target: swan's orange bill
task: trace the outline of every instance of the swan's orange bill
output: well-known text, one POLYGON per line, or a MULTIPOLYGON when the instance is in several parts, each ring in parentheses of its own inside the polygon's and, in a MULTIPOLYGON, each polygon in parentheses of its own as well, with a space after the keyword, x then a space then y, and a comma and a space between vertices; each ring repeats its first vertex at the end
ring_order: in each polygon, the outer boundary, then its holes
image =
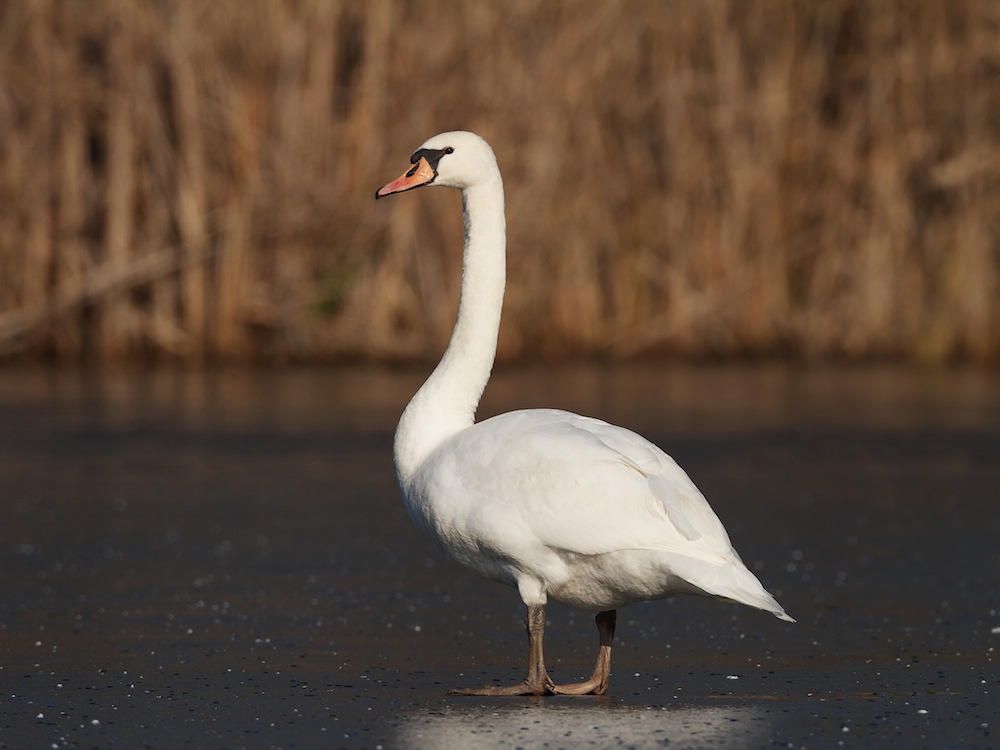
POLYGON ((436 176, 435 171, 424 157, 420 157, 418 161, 402 176, 380 188, 376 193, 376 199, 431 183, 436 176))

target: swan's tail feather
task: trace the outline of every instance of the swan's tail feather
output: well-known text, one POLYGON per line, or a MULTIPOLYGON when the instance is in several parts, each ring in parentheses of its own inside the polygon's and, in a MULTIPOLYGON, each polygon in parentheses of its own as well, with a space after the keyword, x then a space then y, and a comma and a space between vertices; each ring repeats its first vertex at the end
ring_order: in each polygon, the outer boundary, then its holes
POLYGON ((679 574, 689 583, 707 595, 756 608, 772 614, 779 619, 789 622, 795 622, 794 618, 788 615, 772 594, 767 591, 756 577, 736 558, 723 565, 709 565, 691 560, 693 564, 690 571, 679 571, 676 559, 672 565, 675 574, 679 574))
POLYGON ((749 601, 740 599, 738 603, 746 604, 770 613, 777 618, 794 624, 796 620, 787 614, 783 608, 771 594, 762 589, 764 596, 758 596, 749 601))

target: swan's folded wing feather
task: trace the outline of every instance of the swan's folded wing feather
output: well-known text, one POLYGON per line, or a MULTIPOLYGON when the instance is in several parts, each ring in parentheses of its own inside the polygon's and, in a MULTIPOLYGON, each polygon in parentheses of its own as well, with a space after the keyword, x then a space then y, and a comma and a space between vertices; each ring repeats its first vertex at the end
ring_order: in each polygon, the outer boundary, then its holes
POLYGON ((649 478, 651 493, 663 506, 670 520, 687 539, 694 541, 702 537, 723 538, 729 543, 728 536, 723 526, 703 495, 684 471, 671 457, 651 442, 632 431, 593 419, 588 419, 585 426, 609 448, 627 457, 649 478))
POLYGON ((513 514, 546 546, 578 554, 599 554, 626 549, 664 549, 695 558, 720 562, 733 552, 727 533, 700 492, 675 462, 654 445, 634 433, 594 419, 555 410, 532 410, 508 413, 482 423, 487 429, 468 431, 463 465, 476 468, 464 475, 465 490, 487 499, 481 511, 507 524, 513 514))

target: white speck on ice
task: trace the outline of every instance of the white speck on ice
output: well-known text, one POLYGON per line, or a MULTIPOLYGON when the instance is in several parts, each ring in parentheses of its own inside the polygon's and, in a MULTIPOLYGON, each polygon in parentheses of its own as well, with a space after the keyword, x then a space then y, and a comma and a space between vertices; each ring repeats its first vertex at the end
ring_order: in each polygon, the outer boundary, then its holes
POLYGON ((1000 626, 999 626, 991 628, 991 633, 993 634, 1000 634, 1000 626))
POLYGON ((738 680, 740 676, 736 675, 727 675, 726 679, 731 680, 738 680))
POLYGON ((920 714, 926 714, 929 712, 925 709, 918 709, 917 713, 920 714))

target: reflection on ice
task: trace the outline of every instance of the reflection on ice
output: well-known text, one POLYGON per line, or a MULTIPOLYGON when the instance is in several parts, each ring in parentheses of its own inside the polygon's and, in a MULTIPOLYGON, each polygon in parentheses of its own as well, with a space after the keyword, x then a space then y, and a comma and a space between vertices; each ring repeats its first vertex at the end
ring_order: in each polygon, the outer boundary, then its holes
POLYGON ((672 748, 717 746, 744 747, 765 743, 770 730, 770 717, 759 708, 732 705, 640 708, 633 705, 616 705, 613 699, 587 698, 539 698, 523 700, 476 703, 457 700, 441 710, 415 712, 401 718, 396 740, 400 748, 476 748, 480 749, 520 747, 640 747, 668 746, 672 748))

